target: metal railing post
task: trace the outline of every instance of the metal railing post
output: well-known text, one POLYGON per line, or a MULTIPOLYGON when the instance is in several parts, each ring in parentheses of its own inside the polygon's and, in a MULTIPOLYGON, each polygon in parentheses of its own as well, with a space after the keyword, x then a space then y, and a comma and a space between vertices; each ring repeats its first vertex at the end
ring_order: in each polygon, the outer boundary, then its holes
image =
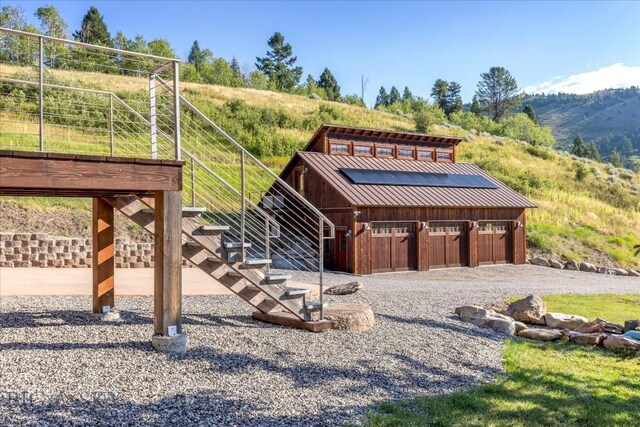
POLYGON ((109 122, 109 128, 110 148, 110 154, 113 158, 115 155, 114 138, 114 134, 113 111, 113 94, 109 94, 109 107, 110 111, 109 116, 110 117, 109 122))
POLYGON ((149 79, 149 88, 150 110, 150 133, 151 141, 151 159, 157 159, 157 137, 156 96, 156 74, 150 74, 149 79))
POLYGON ((181 151, 180 128, 180 103, 179 80, 179 62, 174 60, 173 65, 173 78, 174 88, 173 92, 174 112, 174 127, 175 149, 175 160, 181 160, 181 151))
POLYGON ((319 284, 320 288, 319 292, 320 302, 320 320, 324 320, 324 305, 323 301, 324 289, 323 277, 324 259, 324 220, 320 215, 319 220, 319 258, 319 284))
POLYGON ((245 252, 244 248, 245 240, 245 226, 246 204, 245 171, 245 156, 244 151, 241 151, 241 237, 242 251, 241 249, 242 257, 242 262, 246 261, 245 260, 245 252))
MULTIPOLYGON (((265 259, 269 260, 270 258, 270 232, 271 226, 269 218, 265 218, 265 259)), ((267 264, 267 269, 269 272, 270 268, 270 264, 267 264)))
POLYGON ((195 171, 194 167, 195 167, 194 159, 192 158, 190 159, 191 169, 191 205, 192 207, 196 207, 195 196, 195 171))
POLYGON ((39 37, 39 151, 42 152, 44 151, 44 96, 43 98, 44 84, 44 39, 41 37, 39 37))

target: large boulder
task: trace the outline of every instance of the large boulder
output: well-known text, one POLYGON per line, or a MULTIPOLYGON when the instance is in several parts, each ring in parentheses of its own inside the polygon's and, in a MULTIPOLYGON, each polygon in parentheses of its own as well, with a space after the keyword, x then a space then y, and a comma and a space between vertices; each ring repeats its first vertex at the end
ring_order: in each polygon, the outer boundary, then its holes
POLYGON ((558 269, 562 269, 564 268, 564 264, 562 262, 552 258, 548 260, 550 267, 558 269))
POLYGON ((595 320, 596 322, 600 322, 604 324, 604 332, 611 334, 617 334, 619 335, 624 333, 624 327, 621 325, 609 322, 605 320, 600 318, 596 318, 595 320))
POLYGON ((345 295, 352 294, 364 288, 363 282, 355 281, 344 284, 337 285, 329 288, 324 291, 325 294, 334 295, 345 295))
POLYGON ((583 323, 577 326, 574 330, 577 333, 588 334, 599 333, 603 333, 605 328, 606 323, 596 320, 597 321, 583 323))
POLYGON ((545 267, 549 267, 550 265, 549 261, 546 258, 538 256, 531 259, 530 262, 533 265, 541 266, 545 267))
POLYGON ((614 268, 610 270, 611 274, 623 276, 628 276, 628 271, 622 268, 614 268))
POLYGON ((632 330, 640 330, 640 319, 636 319, 638 320, 631 320, 625 321, 624 328, 623 327, 625 333, 626 332, 632 330))
POLYGON ((576 261, 571 259, 567 261, 565 267, 568 270, 572 270, 576 271, 579 270, 579 263, 576 261))
POLYGON ((579 267, 581 271, 586 272, 597 272, 597 267, 590 263, 586 262, 581 262, 579 267))
POLYGON ((371 328, 374 324, 374 314, 370 307, 366 304, 331 304, 325 308, 324 313, 325 319, 333 322, 333 329, 348 331, 365 331, 371 328))
POLYGON ((640 272, 637 271, 632 269, 627 269, 628 276, 636 277, 640 277, 640 272))
POLYGON ((585 317, 574 315, 570 315, 559 313, 547 313, 544 317, 546 325, 552 328, 563 329, 575 330, 578 326, 589 321, 585 317))
POLYGON ((607 337, 607 335, 603 333, 581 333, 573 331, 568 332, 569 341, 571 342, 584 345, 592 345, 596 346, 601 344, 607 337))
POLYGON ((543 318, 546 313, 546 305, 538 295, 530 295, 525 298, 512 302, 502 314, 507 315, 518 321, 531 324, 541 325, 545 325, 544 318, 543 318))
POLYGON ((514 323, 516 335, 521 331, 522 331, 529 328, 528 327, 525 323, 519 321, 515 321, 514 323))
POLYGON ((560 339, 563 335, 562 331, 551 329, 546 329, 536 328, 534 329, 529 329, 523 330, 518 333, 518 336, 521 337, 539 341, 554 341, 560 339))
POLYGON ((606 349, 615 350, 634 353, 640 351, 640 341, 635 340, 624 336, 616 335, 611 335, 601 343, 606 349))
POLYGON ((484 308, 479 306, 462 306, 455 309, 456 314, 458 314, 461 320, 474 324, 478 326, 493 330, 497 332, 509 335, 515 335, 515 323, 513 319, 509 317, 484 308))

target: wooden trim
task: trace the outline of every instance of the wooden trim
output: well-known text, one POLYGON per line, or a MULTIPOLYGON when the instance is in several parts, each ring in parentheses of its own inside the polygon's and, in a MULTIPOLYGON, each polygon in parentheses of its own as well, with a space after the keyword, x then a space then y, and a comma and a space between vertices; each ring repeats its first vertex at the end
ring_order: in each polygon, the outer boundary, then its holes
POLYGON ((103 306, 108 306, 112 309, 115 305, 114 292, 115 251, 114 242, 114 209, 112 205, 104 199, 98 198, 93 198, 92 203, 92 251, 93 261, 92 265, 93 279, 93 313, 103 313, 103 306))

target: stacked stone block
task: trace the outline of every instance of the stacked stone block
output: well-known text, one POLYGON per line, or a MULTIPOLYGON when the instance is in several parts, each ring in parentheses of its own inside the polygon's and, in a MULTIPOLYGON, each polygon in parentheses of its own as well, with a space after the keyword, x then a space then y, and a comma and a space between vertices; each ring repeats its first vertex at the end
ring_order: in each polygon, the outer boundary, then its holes
MULTIPOLYGON (((55 237, 39 233, 33 234, 15 233, 0 233, 0 267, 41 267, 64 268, 87 268, 92 266, 92 239, 55 237)), ((115 240, 115 268, 152 268, 154 264, 154 243, 142 243, 130 242, 120 239, 115 240)), ((191 266, 187 262, 183 260, 183 266, 191 266)))

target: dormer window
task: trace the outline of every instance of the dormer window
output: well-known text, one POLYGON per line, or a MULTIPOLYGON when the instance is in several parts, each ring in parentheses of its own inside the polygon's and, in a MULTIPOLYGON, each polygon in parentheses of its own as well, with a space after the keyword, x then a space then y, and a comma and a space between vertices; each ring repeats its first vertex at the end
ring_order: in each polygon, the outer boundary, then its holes
POLYGON ((431 151, 418 150, 417 155, 418 160, 429 161, 433 161, 433 152, 431 151))
POLYGON ((359 156, 371 156, 372 154, 372 146, 356 145, 354 145, 354 155, 359 156))
POLYGON ((334 144, 330 144, 330 146, 331 154, 348 155, 349 153, 349 145, 345 144, 338 144, 332 143, 334 144))
POLYGON ((414 150, 412 149, 402 148, 398 148, 397 152, 397 156, 398 158, 402 158, 413 159, 414 157, 414 150))
POLYGON ((379 157, 393 157, 393 148, 387 147, 376 147, 376 156, 379 157))
POLYGON ((437 161, 447 162, 451 162, 452 160, 452 153, 450 152, 437 152, 437 161))

